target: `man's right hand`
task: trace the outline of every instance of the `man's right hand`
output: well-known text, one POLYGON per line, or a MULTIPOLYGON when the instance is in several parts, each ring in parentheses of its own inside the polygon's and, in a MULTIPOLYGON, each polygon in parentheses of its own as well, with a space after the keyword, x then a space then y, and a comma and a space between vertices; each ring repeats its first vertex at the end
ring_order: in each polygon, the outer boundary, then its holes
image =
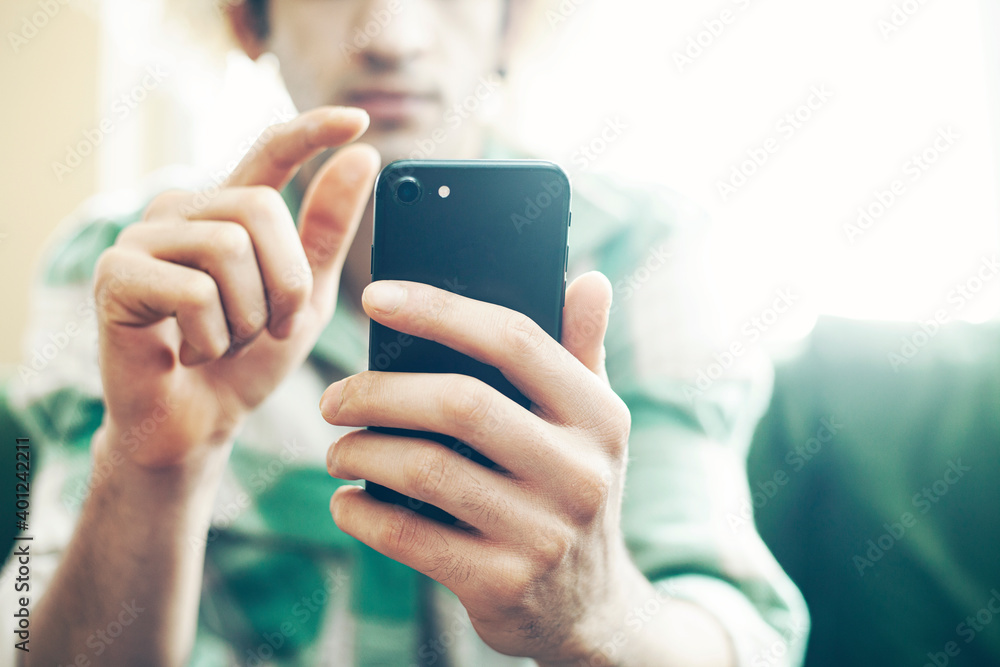
POLYGON ((359 143, 339 150, 315 175, 303 200, 298 231, 279 193, 302 163, 325 149, 352 141, 367 129, 367 116, 362 110, 326 107, 312 110, 271 131, 248 154, 219 192, 211 197, 173 190, 153 199, 140 222, 126 228, 98 261, 95 277, 102 382, 107 409, 101 436, 94 439, 98 461, 113 452, 142 467, 163 468, 190 462, 196 465, 208 451, 229 442, 244 420, 308 354, 334 310, 344 261, 372 190, 380 159, 374 148, 359 143))

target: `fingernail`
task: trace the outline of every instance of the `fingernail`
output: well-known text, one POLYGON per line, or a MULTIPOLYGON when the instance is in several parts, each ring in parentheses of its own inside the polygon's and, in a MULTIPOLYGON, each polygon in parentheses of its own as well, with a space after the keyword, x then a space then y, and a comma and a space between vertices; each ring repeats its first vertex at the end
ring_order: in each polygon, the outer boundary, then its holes
POLYGON ((339 410, 342 394, 343 381, 339 381, 329 386, 322 396, 320 403, 321 414, 328 421, 334 418, 339 410))
POLYGON ((397 310, 405 301, 407 294, 406 289, 396 283, 389 281, 381 281, 370 284, 364 291, 363 300, 374 310, 384 314, 390 314, 397 310))

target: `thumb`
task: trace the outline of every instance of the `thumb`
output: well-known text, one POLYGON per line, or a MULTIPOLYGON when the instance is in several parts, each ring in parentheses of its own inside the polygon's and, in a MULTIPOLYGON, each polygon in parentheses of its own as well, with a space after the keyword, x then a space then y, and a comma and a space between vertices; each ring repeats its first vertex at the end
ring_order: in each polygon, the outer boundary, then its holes
POLYGON ((562 345, 589 369, 605 381, 608 380, 605 365, 605 355, 604 338, 607 327, 613 291, 609 280, 599 271, 592 271, 579 276, 567 289, 563 314, 562 345))
POLYGON ((304 197, 300 217, 300 235, 302 244, 313 275, 315 303, 329 303, 335 296, 335 291, 345 259, 372 191, 381 160, 375 148, 365 144, 354 144, 338 150, 321 168, 311 182, 304 197))

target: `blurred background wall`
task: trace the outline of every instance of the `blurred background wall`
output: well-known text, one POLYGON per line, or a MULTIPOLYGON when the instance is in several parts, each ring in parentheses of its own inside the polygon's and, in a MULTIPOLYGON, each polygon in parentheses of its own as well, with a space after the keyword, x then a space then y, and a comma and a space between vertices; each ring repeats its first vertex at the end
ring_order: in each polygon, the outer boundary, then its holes
POLYGON ((0 281, 3 303, 0 333, 0 363, 11 364, 20 358, 20 339, 27 314, 28 292, 36 256, 55 224, 98 188, 98 167, 93 159, 81 164, 72 177, 58 183, 50 164, 79 135, 83 123, 92 118, 98 106, 98 74, 101 51, 100 32, 93 6, 53 4, 60 9, 52 18, 41 12, 43 28, 25 29, 24 21, 41 11, 36 0, 8 0, 0 5, 0 33, 4 38, 0 53, 0 80, 4 89, 0 128, 0 193, 0 281), (24 32, 32 37, 12 45, 8 34, 24 32))

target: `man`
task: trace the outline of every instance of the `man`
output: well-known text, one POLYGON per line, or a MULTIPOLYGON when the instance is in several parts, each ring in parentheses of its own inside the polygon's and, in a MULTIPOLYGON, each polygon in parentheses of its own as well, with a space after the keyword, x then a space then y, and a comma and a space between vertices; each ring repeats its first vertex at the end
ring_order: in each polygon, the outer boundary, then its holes
POLYGON ((50 424, 69 390, 82 416, 72 433, 50 429, 51 462, 36 481, 36 506, 59 496, 81 468, 80 444, 89 441, 96 409, 102 420, 91 441, 93 476, 66 545, 51 537, 54 572, 32 614, 33 644, 24 664, 128 664, 313 664, 509 664, 518 655, 543 665, 778 664, 797 660, 806 631, 800 599, 753 531, 735 534, 723 518, 747 496, 742 457, 764 396, 753 378, 724 380, 686 400, 685 389, 711 351, 682 305, 694 290, 681 283, 685 233, 677 205, 623 190, 591 201, 580 186, 574 204, 572 273, 599 268, 628 290, 613 307, 610 281, 595 270, 581 275, 567 289, 562 346, 516 313, 408 282, 369 285, 370 194, 379 163, 410 155, 417 140, 435 137, 437 159, 499 155, 477 117, 445 125, 446 113, 504 66, 518 35, 527 0, 247 1, 227 7, 234 33, 250 58, 273 51, 301 116, 266 133, 217 193, 172 190, 154 198, 140 215, 90 224, 54 255, 47 282, 65 297, 93 277, 101 386, 88 397, 81 378, 26 391, 20 400, 38 430, 50 424), (367 316, 412 335, 434 339, 498 367, 534 402, 531 411, 513 408, 491 389, 460 376, 405 376, 364 372, 367 316), (441 507, 462 520, 454 528, 373 500, 357 485, 341 484, 334 494, 327 472, 340 480, 370 479, 441 507), (355 430, 373 424, 446 432, 496 460, 504 470, 487 470, 442 447, 355 430), (352 38, 377 12, 392 18, 360 45, 352 38), (338 150, 321 166, 311 159, 326 148, 338 150))

